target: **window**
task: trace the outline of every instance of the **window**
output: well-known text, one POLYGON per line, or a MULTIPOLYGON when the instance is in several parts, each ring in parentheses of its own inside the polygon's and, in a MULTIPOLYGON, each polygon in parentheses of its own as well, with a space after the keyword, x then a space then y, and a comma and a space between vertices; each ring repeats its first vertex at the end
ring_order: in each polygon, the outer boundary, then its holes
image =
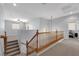
POLYGON ((35 28, 33 25, 29 24, 29 30, 34 30, 35 28))
POLYGON ((31 24, 26 24, 26 30, 35 30, 35 27, 31 24))
POLYGON ((30 25, 26 24, 26 30, 29 30, 29 26, 30 25))
POLYGON ((76 23, 68 23, 68 29, 71 30, 75 30, 76 28, 76 23))
POLYGON ((17 30, 20 29, 19 26, 19 24, 12 24, 12 28, 13 30, 17 30))

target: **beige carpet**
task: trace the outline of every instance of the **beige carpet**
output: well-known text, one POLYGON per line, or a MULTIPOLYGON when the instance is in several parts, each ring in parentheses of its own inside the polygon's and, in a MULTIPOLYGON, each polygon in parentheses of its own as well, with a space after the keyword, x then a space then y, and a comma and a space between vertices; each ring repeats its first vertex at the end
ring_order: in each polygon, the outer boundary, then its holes
POLYGON ((42 54, 40 55, 43 56, 79 56, 79 40, 77 39, 66 39, 64 40, 51 48, 42 54))

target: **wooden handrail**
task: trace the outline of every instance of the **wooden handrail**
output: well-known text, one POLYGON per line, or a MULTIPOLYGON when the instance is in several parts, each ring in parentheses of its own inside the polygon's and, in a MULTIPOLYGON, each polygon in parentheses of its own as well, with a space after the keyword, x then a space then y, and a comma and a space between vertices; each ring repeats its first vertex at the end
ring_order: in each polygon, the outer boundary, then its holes
MULTIPOLYGON (((36 33, 28 43, 28 44, 37 36, 41 34, 50 34, 52 32, 38 32, 38 29, 36 33)), ((56 30, 56 32, 57 32, 57 31, 56 30)))
MULTIPOLYGON (((41 34, 48 34, 56 32, 56 31, 52 31, 54 32, 41 32, 37 33, 40 35, 41 34)), ((57 31, 59 32, 64 32, 62 31, 57 31)))
POLYGON ((26 55, 28 56, 28 46, 31 41, 37 36, 37 49, 38 47, 38 29, 37 32, 35 34, 29 42, 27 41, 26 41, 27 53, 26 55))
POLYGON ((0 38, 4 38, 5 36, 4 35, 0 35, 0 38))
POLYGON ((48 34, 52 32, 50 32, 40 32, 37 34, 48 34))
POLYGON ((37 36, 37 32, 28 43, 28 44, 37 36))
MULTIPOLYGON (((38 29, 35 35, 34 35, 28 43, 28 44, 37 36, 41 34, 48 34, 52 32, 38 32, 38 29)), ((37 39, 38 39, 38 38, 37 37, 37 39)))

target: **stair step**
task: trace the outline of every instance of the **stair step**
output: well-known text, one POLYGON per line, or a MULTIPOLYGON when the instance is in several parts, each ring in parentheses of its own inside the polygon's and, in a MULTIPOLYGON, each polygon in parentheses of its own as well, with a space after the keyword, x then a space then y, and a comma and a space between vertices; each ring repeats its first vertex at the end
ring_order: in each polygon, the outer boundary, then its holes
POLYGON ((11 55, 14 56, 15 56, 20 54, 20 51, 14 54, 11 55))
POLYGON ((20 51, 18 51, 11 53, 5 55, 8 56, 15 56, 20 54, 20 51))
POLYGON ((18 42, 18 40, 15 40, 7 42, 8 43, 18 42))
POLYGON ((19 48, 16 48, 12 49, 6 50, 6 54, 8 54, 14 52, 19 51, 19 48))
POLYGON ((6 47, 6 51, 7 50, 19 47, 18 45, 12 45, 14 46, 10 46, 6 47))
POLYGON ((7 46, 19 45, 18 44, 18 42, 13 43, 9 44, 7 43, 6 47, 7 46))
POLYGON ((17 48, 8 49, 5 51, 9 51, 14 50, 20 47, 15 47, 17 48))
POLYGON ((5 55, 8 56, 12 56, 20 54, 20 48, 19 50, 18 40, 12 40, 14 41, 10 41, 6 43, 6 47, 5 50, 6 48, 5 55))

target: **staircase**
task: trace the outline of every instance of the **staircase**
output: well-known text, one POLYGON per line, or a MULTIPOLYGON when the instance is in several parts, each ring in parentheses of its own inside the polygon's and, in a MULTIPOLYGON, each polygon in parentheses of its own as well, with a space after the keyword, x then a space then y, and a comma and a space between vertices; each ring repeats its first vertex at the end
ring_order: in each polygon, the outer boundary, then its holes
POLYGON ((14 40, 12 41, 6 42, 5 51, 5 56, 15 56, 20 54, 20 49, 18 44, 18 40, 14 40))
MULTIPOLYGON (((26 51, 27 53, 26 54, 27 56, 32 54, 33 56, 35 54, 35 55, 39 53, 50 46, 51 45, 57 42, 63 38, 64 38, 63 33, 62 31, 61 33, 57 31, 55 32, 55 36, 52 34, 51 33, 53 32, 43 32, 39 33, 37 29, 37 32, 35 34, 31 39, 32 40, 26 41, 26 44, 22 43, 22 44, 26 45, 26 51), (48 40, 50 41, 46 41, 46 43, 41 46, 40 47, 41 42, 40 44, 41 40, 39 43, 39 38, 40 36, 38 35, 43 35, 44 34, 51 34, 51 35, 54 37, 48 40), (60 34, 59 35, 59 33, 60 33, 60 34), (33 53, 34 53, 34 54, 33 54, 33 53)), ((20 56, 21 55, 19 46, 18 41, 19 40, 7 41, 7 37, 9 36, 7 36, 5 31, 5 34, 6 35, 0 36, 0 37, 4 39, 4 55, 7 56, 20 56)), ((43 37, 44 39, 44 36, 43 37)), ((47 37, 46 36, 46 38, 47 38, 47 37)))

